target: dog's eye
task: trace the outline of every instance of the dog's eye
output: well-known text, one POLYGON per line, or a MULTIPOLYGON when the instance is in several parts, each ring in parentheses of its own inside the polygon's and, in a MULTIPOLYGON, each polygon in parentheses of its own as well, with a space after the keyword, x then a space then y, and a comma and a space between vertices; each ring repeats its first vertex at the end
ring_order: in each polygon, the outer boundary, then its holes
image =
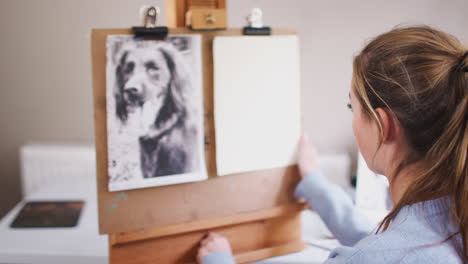
POLYGON ((159 69, 159 67, 152 61, 145 63, 145 66, 148 74, 154 76, 158 73, 159 69))
POLYGON ((133 72, 133 71, 135 64, 132 62, 130 62, 125 66, 124 71, 125 74, 129 74, 129 73, 133 72))
POLYGON ((151 70, 159 70, 159 67, 152 61, 145 63, 145 66, 148 71, 151 70))

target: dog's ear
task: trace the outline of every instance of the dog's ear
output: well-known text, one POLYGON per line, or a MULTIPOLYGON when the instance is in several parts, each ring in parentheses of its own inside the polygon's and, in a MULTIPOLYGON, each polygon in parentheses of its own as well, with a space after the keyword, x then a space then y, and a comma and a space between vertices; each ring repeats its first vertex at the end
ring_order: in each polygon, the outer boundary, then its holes
POLYGON ((171 93, 175 103, 179 106, 183 106, 187 104, 187 100, 189 95, 192 91, 191 87, 192 85, 193 79, 191 75, 186 61, 181 54, 172 44, 168 44, 163 47, 161 47, 161 51, 170 71, 171 75, 169 87, 171 93))
POLYGON ((128 52, 124 52, 121 57, 119 61, 119 65, 116 68, 116 90, 114 94, 115 95, 116 107, 116 113, 119 119, 124 122, 126 121, 128 116, 127 109, 127 105, 124 99, 123 93, 124 91, 125 81, 125 77, 123 71, 123 67, 125 66, 126 60, 127 55, 128 57, 128 52))

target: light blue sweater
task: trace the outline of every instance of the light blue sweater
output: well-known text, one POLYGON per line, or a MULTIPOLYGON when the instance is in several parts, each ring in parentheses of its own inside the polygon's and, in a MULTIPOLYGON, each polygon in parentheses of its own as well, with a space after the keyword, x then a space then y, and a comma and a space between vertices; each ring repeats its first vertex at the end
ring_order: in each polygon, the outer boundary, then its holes
MULTIPOLYGON (((331 252, 328 259, 324 263, 328 264, 337 263, 357 264, 376 263, 422 263, 426 264, 439 263, 447 263, 462 264, 450 240, 445 242, 446 238, 459 230, 454 225, 450 224, 448 212, 449 204, 448 198, 442 198, 418 203, 403 207, 385 232, 375 234, 376 226, 370 222, 356 210, 353 203, 347 194, 339 187, 331 183, 322 175, 321 171, 314 171, 305 177, 296 188, 295 195, 305 199, 309 204, 321 217, 331 231, 343 246, 335 249, 331 252)), ((231 255, 221 252, 215 252, 203 258, 203 264, 231 264, 235 263, 231 255)), ((461 244, 461 236, 456 234, 456 238, 461 244)))

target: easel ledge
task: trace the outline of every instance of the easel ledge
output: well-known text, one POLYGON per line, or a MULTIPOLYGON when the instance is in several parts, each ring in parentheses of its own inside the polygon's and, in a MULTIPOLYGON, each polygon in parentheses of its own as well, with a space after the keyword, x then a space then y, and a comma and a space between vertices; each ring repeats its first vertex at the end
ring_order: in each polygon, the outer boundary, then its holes
POLYGON ((117 245, 161 237, 192 232, 202 230, 209 230, 218 228, 247 222, 251 222, 284 216, 291 216, 307 208, 306 204, 298 204, 296 205, 288 205, 257 212, 215 217, 189 223, 171 225, 159 228, 129 232, 116 233, 111 234, 110 243, 112 245, 117 245))
POLYGON ((306 244, 301 240, 300 213, 306 205, 294 205, 275 208, 261 212, 247 213, 220 217, 184 224, 171 225, 163 228, 124 233, 109 234, 109 247, 110 263, 181 263, 194 264, 200 241, 209 230, 229 238, 236 263, 247 263, 304 250, 306 244))

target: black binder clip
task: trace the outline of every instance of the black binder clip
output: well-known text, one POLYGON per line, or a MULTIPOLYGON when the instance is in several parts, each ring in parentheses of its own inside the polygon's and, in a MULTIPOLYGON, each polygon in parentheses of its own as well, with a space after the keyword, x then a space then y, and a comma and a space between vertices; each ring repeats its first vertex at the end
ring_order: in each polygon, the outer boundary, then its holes
POLYGON ((262 12, 260 8, 253 8, 250 13, 247 17, 248 26, 244 27, 243 30, 243 34, 246 35, 254 35, 252 36, 258 35, 263 36, 267 35, 271 35, 271 29, 272 28, 263 26, 262 16, 262 12))
POLYGON ((144 16, 144 26, 138 26, 132 27, 134 33, 137 38, 143 38, 148 39, 146 38, 157 39, 165 39, 168 34, 168 27, 164 26, 157 26, 157 20, 160 13, 159 7, 151 6, 146 9, 144 16))

